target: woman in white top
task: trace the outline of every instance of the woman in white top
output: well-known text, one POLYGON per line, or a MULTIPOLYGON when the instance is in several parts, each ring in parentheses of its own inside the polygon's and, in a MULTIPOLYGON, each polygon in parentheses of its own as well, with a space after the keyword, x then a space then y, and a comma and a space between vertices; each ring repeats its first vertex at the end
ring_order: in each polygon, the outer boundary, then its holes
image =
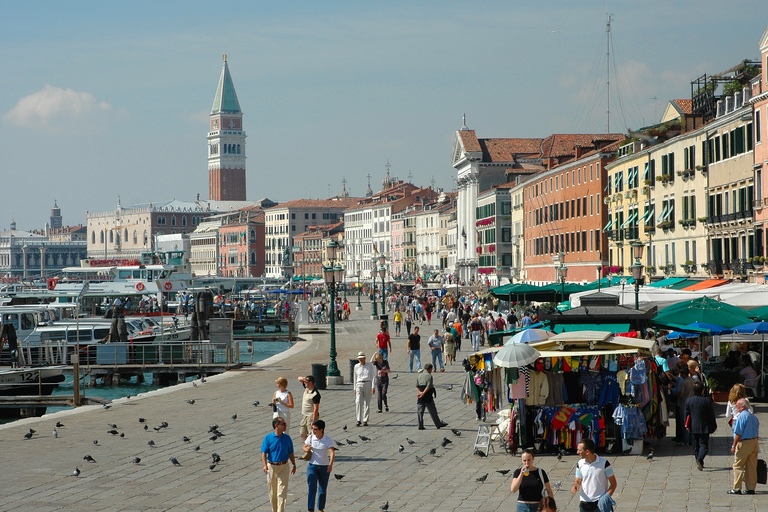
POLYGON ((274 409, 273 418, 279 417, 285 420, 286 424, 286 429, 285 431, 287 434, 290 427, 290 412, 294 407, 294 400, 291 392, 287 391, 287 386, 288 382, 286 378, 280 376, 275 382, 278 389, 274 393, 272 402, 274 409))
MULTIPOLYGON (((735 421, 739 414, 739 413, 736 407, 738 400, 747 398, 745 385, 738 383, 731 388, 729 395, 729 399, 726 408, 725 417, 730 426, 735 421)), ((752 412, 752 408, 749 404, 749 411, 752 412)))
POLYGON ((312 453, 307 469, 308 495, 308 511, 314 512, 316 493, 318 510, 322 512, 325 508, 327 488, 335 457, 334 441, 324 434, 325 424, 324 420, 315 420, 312 424, 312 434, 306 439, 303 449, 306 453, 311 446, 312 453))

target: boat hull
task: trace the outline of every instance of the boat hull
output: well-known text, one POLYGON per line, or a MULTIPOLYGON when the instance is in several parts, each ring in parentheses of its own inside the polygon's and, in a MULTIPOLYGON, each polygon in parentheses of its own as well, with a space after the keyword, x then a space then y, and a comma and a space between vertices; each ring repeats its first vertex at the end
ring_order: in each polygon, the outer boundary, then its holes
MULTIPOLYGON (((12 368, 0 370, 0 396, 50 396, 59 383, 65 381, 64 367, 22 368, 12 368)), ((0 418, 7 419, 34 416, 41 416, 45 414, 47 407, 0 407, 0 418)))

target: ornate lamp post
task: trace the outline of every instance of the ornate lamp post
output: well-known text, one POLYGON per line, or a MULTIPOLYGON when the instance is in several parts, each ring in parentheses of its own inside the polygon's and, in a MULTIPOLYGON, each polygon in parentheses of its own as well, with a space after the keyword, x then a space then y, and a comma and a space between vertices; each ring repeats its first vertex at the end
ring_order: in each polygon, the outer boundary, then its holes
POLYGON ((386 257, 381 253, 378 259, 380 264, 380 269, 379 267, 378 273, 381 278, 382 284, 381 309, 382 316, 386 312, 385 303, 385 286, 386 266, 385 268, 386 257))
POLYGON ((633 240, 630 244, 632 248, 632 253, 635 260, 634 264, 630 267, 634 281, 635 301, 635 309, 639 310, 639 282, 643 274, 643 266, 641 262, 644 250, 644 244, 637 240, 633 240))
POLYGON ((567 274, 568 269, 564 263, 564 253, 559 253, 560 265, 557 269, 558 276, 561 284, 561 302, 564 302, 564 291, 565 281, 567 274))
POLYGON ((377 305, 375 296, 376 286, 376 277, 377 273, 376 266, 376 258, 374 257, 371 261, 371 275, 373 282, 371 292, 371 298, 372 308, 371 319, 378 319, 377 305))
POLYGON ((359 264, 358 263, 357 273, 356 271, 357 276, 358 296, 358 300, 356 308, 358 311, 362 310, 361 299, 361 286, 360 279, 361 273, 359 268, 359 264))
POLYGON ((329 266, 323 266, 323 273, 326 284, 329 288, 331 296, 330 323, 330 360, 327 371, 327 377, 338 377, 341 375, 337 365, 336 358, 337 354, 336 350, 335 335, 335 315, 336 317, 335 306, 336 283, 343 281, 344 271, 340 264, 336 264, 336 254, 338 247, 337 241, 331 241, 327 247, 327 253, 330 264, 329 266))

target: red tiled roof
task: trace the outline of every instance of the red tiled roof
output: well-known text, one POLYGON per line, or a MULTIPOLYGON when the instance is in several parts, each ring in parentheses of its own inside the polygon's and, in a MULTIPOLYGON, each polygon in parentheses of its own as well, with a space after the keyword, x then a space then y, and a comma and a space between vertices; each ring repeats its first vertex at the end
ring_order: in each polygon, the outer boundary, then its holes
POLYGON ((692 99, 676 99, 672 101, 677 104, 679 109, 681 113, 689 115, 692 114, 692 99))
POLYGON ((478 140, 476 134, 474 130, 461 130, 458 132, 460 137, 465 151, 468 152, 478 152, 482 151, 478 140))
POLYGON ((299 199, 282 203, 276 206, 266 209, 271 210, 289 208, 346 208, 355 204, 364 198, 359 198, 347 197, 349 198, 315 200, 311 199, 299 199))

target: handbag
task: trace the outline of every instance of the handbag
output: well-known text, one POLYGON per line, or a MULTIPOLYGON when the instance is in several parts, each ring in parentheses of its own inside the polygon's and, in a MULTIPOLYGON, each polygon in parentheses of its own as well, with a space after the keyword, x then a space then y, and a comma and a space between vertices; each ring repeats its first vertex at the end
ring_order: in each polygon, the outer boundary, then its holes
POLYGON ((761 459, 758 459, 757 466, 757 483, 765 485, 768 481, 768 466, 765 460, 761 459))
POLYGON ((310 436, 310 445, 308 445, 308 450, 299 458, 302 460, 307 461, 311 460, 312 454, 312 450, 311 445, 312 433, 310 436))
POLYGON ((549 497, 546 487, 541 471, 541 468, 537 468, 537 472, 540 480, 542 483, 542 497, 549 497))

